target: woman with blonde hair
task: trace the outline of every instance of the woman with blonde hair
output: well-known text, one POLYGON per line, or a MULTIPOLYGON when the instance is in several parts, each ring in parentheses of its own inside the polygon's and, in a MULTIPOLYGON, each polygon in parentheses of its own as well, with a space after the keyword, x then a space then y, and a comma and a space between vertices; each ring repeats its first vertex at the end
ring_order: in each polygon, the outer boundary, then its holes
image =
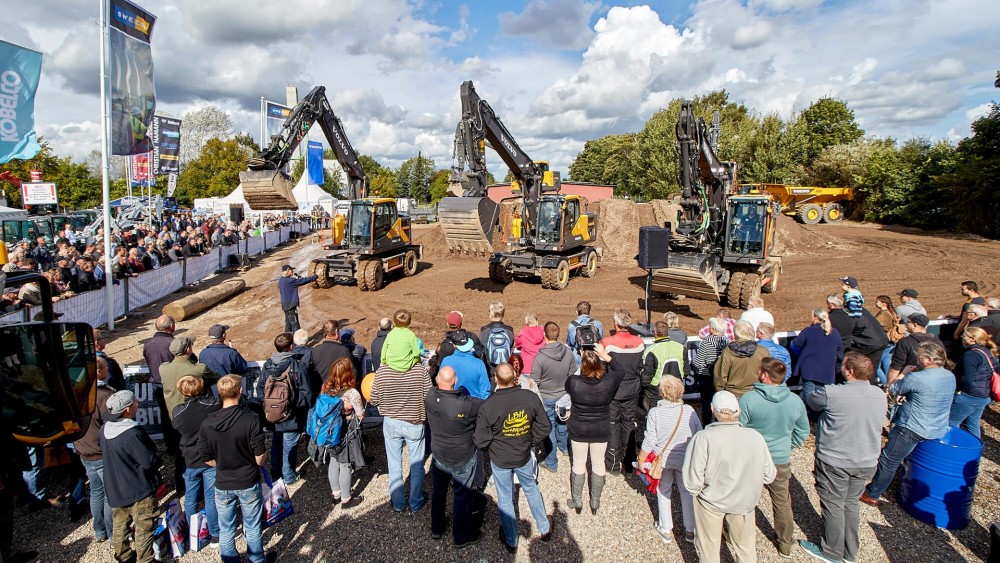
POLYGON ((818 307, 811 312, 811 324, 802 330, 791 343, 789 347, 793 355, 794 376, 800 377, 802 387, 801 396, 808 406, 808 397, 819 387, 835 383, 835 377, 839 362, 842 358, 844 353, 841 336, 831 323, 828 311, 818 307))
POLYGON ((590 486, 590 506, 593 514, 597 514, 606 477, 604 458, 611 435, 611 417, 610 406, 624 376, 624 370, 615 370, 609 373, 606 363, 612 360, 602 344, 596 343, 593 350, 585 349, 581 351, 581 372, 568 377, 564 387, 572 402, 572 413, 567 424, 572 454, 571 483, 571 498, 566 502, 580 514, 583 507, 583 489, 587 479, 586 470, 588 455, 591 461, 590 486))
POLYGON ((649 452, 654 452, 659 455, 663 469, 656 494, 658 512, 659 516, 655 528, 665 543, 673 542, 673 522, 671 500, 672 489, 675 482, 680 496, 686 541, 693 544, 695 537, 695 527, 693 498, 683 485, 681 470, 689 441, 694 434, 702 429, 702 425, 693 408, 683 403, 684 383, 674 376, 663 376, 659 385, 660 399, 647 415, 645 433, 638 459, 640 463, 644 462, 649 452))
POLYGON ((963 428, 978 438, 981 438, 980 422, 982 414, 991 401, 990 392, 992 378, 998 367, 998 347, 983 328, 970 327, 965 329, 962 335, 962 342, 966 349, 961 360, 961 369, 956 392, 950 411, 949 425, 963 428))

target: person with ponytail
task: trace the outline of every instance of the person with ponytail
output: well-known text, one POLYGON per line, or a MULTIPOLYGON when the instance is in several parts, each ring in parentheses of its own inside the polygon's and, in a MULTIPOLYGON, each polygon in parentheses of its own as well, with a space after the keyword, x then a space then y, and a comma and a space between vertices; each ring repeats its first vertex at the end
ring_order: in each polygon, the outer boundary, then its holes
POLYGON ((801 397, 808 406, 808 397, 820 387, 834 383, 837 366, 842 359, 844 353, 840 333, 832 326, 828 311, 818 307, 812 311, 811 324, 802 330, 790 344, 790 349, 795 358, 793 362, 794 368, 793 377, 799 377, 802 385, 801 397))
POLYGON ((968 327, 963 331, 962 342, 966 349, 961 359, 962 370, 958 382, 958 388, 951 406, 949 425, 963 428, 978 438, 981 438, 980 421, 982 414, 991 401, 990 392, 992 375, 998 368, 998 348, 987 332, 979 327, 968 327))

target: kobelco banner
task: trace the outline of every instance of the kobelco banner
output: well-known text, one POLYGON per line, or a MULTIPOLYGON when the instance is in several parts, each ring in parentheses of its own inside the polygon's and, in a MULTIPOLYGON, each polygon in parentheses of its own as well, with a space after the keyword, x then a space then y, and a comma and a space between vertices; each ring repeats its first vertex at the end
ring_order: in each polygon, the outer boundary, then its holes
POLYGON ((150 152, 152 148, 150 130, 156 106, 150 40, 156 17, 127 0, 110 0, 109 31, 109 59, 111 83, 111 147, 113 155, 130 155, 150 152))
POLYGON ((179 172, 180 136, 181 120, 159 116, 154 116, 152 124, 153 158, 153 173, 158 175, 163 174, 179 172))
POLYGON ((0 40, 0 164, 6 163, 13 159, 32 159, 40 149, 34 129, 34 98, 39 81, 42 58, 41 53, 0 40))

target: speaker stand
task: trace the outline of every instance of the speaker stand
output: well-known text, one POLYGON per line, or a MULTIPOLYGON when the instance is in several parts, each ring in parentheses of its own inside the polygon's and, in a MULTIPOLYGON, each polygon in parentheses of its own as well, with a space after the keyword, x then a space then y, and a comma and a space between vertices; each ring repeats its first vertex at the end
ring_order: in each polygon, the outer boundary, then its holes
POLYGON ((651 321, 651 311, 650 307, 651 291, 651 283, 653 276, 653 270, 647 270, 647 274, 645 290, 645 306, 646 320, 645 324, 639 323, 635 323, 629 327, 633 333, 641 337, 653 337, 654 333, 651 321))

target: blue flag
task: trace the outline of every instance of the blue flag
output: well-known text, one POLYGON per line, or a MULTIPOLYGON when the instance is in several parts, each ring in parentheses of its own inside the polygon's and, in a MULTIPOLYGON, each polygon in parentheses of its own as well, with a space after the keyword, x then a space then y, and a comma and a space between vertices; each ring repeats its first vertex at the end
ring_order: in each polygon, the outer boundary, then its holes
POLYGON ((41 149, 34 130, 34 99, 40 76, 42 54, 4 41, 0 41, 0 165, 14 159, 31 160, 41 149))
POLYGON ((323 149, 323 145, 319 142, 309 141, 307 145, 307 166, 309 178, 309 184, 320 185, 324 183, 323 149))

